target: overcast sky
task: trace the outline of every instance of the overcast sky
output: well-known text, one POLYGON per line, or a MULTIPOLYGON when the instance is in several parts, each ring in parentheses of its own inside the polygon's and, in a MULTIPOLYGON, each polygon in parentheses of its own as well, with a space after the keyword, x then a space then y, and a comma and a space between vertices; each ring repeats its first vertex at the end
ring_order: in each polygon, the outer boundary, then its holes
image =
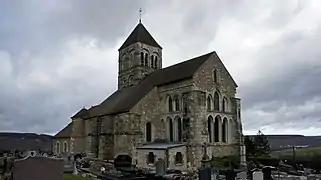
POLYGON ((242 112, 243 126, 245 134, 255 133, 260 129, 266 134, 287 134, 321 135, 321 10, 321 0, 265 0, 246 1, 238 0, 204 0, 200 1, 172 0, 153 1, 117 0, 53 0, 49 1, 37 0, 1 0, 0 8, 0 131, 12 131, 46 133, 54 134, 62 128, 70 121, 70 117, 81 108, 97 104, 116 90, 117 82, 118 54, 117 50, 138 22, 139 8, 143 8, 143 24, 163 48, 163 62, 165 67, 202 54, 215 50, 238 84, 238 95, 242 100, 242 112))

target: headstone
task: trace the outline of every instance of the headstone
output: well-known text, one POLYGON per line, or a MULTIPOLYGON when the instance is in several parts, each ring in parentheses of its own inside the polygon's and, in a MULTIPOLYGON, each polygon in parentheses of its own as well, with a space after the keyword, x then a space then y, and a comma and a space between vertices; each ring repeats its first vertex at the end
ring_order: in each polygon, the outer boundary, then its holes
POLYGON ((263 173, 260 171, 257 171, 253 172, 253 180, 263 180, 263 173))
POLYGON ((266 180, 271 180, 272 179, 271 172, 271 168, 268 166, 262 168, 263 175, 263 179, 266 180))
POLYGON ((74 175, 78 175, 78 170, 76 164, 76 162, 74 162, 73 165, 74 165, 74 169, 73 173, 74 175))
POLYGON ((226 180, 235 180, 236 175, 237 173, 233 171, 235 170, 227 170, 226 173, 226 180))
POLYGON ((235 179, 240 180, 246 180, 247 179, 247 175, 245 171, 243 171, 241 172, 236 174, 236 175, 235 179))
POLYGON ((39 156, 34 156, 36 157, 28 157, 24 159, 14 161, 14 166, 12 172, 13 176, 13 180, 45 180, 43 179, 50 180, 60 180, 62 179, 63 171, 63 160, 61 159, 51 158, 39 156))
POLYGON ((199 180, 211 180, 211 169, 209 168, 203 168, 199 170, 199 180))
POLYGON ((159 176, 163 176, 165 173, 165 161, 164 160, 160 158, 156 163, 156 175, 159 176))

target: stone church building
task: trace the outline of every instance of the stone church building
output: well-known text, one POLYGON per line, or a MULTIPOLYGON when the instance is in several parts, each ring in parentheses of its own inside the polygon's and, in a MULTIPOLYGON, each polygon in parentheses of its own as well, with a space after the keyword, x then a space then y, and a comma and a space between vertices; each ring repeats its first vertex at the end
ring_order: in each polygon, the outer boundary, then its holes
POLYGON ((142 23, 139 23, 119 49, 118 89, 111 95, 99 104, 87 109, 82 109, 71 118, 71 122, 60 132, 55 136, 54 147, 56 148, 55 152, 59 153, 65 150, 71 153, 84 153, 88 156, 109 160, 115 159, 119 154, 130 158, 132 163, 141 167, 152 168, 158 160, 164 160, 167 168, 185 169, 200 166, 202 158, 209 157, 237 155, 241 157, 244 152, 240 107, 240 99, 235 97, 237 85, 228 71, 218 56, 214 51, 165 68, 163 66, 162 48, 149 33, 142 23))

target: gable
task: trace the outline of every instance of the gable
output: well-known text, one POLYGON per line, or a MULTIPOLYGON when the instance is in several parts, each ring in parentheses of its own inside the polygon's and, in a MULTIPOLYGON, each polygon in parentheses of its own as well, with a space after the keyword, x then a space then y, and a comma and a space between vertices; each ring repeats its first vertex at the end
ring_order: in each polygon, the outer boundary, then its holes
POLYGON ((221 60, 216 53, 213 53, 213 54, 198 70, 194 77, 196 77, 197 80, 196 81, 197 84, 206 84, 210 83, 211 84, 214 80, 214 75, 213 71, 216 70, 218 71, 218 78, 222 78, 223 80, 223 84, 230 86, 234 88, 237 88, 238 86, 233 78, 221 60))
POLYGON ((181 81, 190 78, 192 78, 194 74, 198 69, 214 52, 209 53, 171 66, 155 71, 144 78, 141 82, 134 86, 132 86, 115 91, 114 93, 101 103, 99 105, 88 110, 88 115, 84 118, 88 118, 106 115, 112 115, 127 112, 133 107, 144 97, 155 87, 165 85, 171 83, 181 81))
POLYGON ((71 122, 66 126, 53 137, 56 138, 70 138, 72 133, 72 127, 73 123, 71 122))
POLYGON ((223 62, 219 57, 215 51, 214 56, 215 60, 217 61, 222 68, 225 73, 227 73, 227 77, 228 76, 230 81, 232 81, 232 83, 233 83, 235 87, 239 87, 238 86, 236 82, 233 78, 232 76, 227 69, 223 62))

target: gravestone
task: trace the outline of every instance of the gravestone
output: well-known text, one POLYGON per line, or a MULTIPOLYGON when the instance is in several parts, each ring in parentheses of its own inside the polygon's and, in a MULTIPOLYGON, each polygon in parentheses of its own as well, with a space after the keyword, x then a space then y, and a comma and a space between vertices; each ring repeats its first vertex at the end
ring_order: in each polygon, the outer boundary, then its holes
POLYGON ((12 172, 12 179, 15 180, 60 180, 62 179, 63 171, 63 160, 61 159, 51 158, 39 156, 34 156, 36 157, 28 157, 24 159, 19 160, 15 160, 12 172))
POLYGON ((156 175, 159 176, 163 176, 165 173, 165 161, 164 160, 160 158, 156 163, 156 175))
POLYGON ((241 171, 243 172, 237 173, 237 174, 235 178, 235 179, 240 180, 246 180, 247 179, 247 175, 245 171, 241 171))
POLYGON ((263 180, 263 172, 259 171, 255 171, 254 173, 253 171, 253 180, 263 180))
POLYGON ((199 180, 211 180, 212 176, 211 178, 211 169, 207 167, 205 168, 201 168, 199 171, 199 180))

